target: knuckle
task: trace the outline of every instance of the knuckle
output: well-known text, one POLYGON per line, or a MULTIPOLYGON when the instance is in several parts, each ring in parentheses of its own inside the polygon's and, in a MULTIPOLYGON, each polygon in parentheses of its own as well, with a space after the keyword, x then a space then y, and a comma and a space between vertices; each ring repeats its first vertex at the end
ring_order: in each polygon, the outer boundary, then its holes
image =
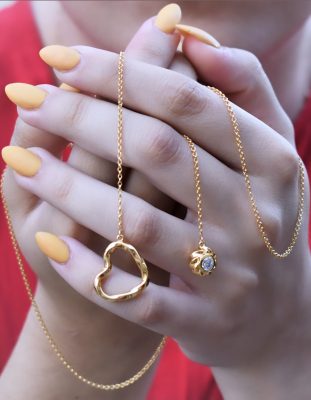
POLYGON ((54 192, 55 196, 58 200, 62 202, 66 201, 69 197, 73 187, 74 181, 73 177, 70 175, 61 175, 58 181, 57 179, 54 188, 54 192))
POLYGON ((168 90, 170 94, 167 99, 168 105, 168 109, 171 114, 178 116, 192 116, 198 114, 204 110, 207 103, 207 99, 206 92, 203 86, 191 79, 186 79, 184 78, 176 85, 173 86, 178 88, 168 90))
POLYGON ((155 245, 158 241, 161 234, 160 227, 159 219, 153 211, 142 210, 136 214, 138 215, 128 217, 129 223, 126 224, 126 236, 129 241, 135 246, 140 247, 147 247, 155 245))
POLYGON ((171 163, 175 161, 179 153, 180 147, 180 138, 173 129, 164 123, 160 123, 148 134, 143 152, 144 154, 144 158, 153 163, 165 163, 163 164, 171 163))
MULTIPOLYGON (((279 240, 280 233, 282 232, 283 224, 283 220, 281 210, 276 210, 278 209, 274 208, 265 216, 264 224, 268 237, 274 238, 274 241, 278 242, 279 240)), ((261 240, 262 244, 260 245, 264 246, 264 244, 263 240, 261 240)))
POLYGON ((25 122, 19 117, 18 117, 15 124, 14 131, 12 136, 11 143, 13 145, 17 145, 26 148, 33 146, 33 145, 37 140, 38 136, 38 132, 40 132, 37 128, 33 127, 25 122))
POLYGON ((153 326, 159 323, 163 318, 163 307, 161 299, 159 295, 150 294, 154 292, 150 291, 148 296, 146 296, 141 308, 138 312, 137 318, 139 323, 144 326, 153 326))
POLYGON ((255 76, 255 77, 260 76, 258 77, 265 75, 265 73, 262 65, 258 58, 252 53, 248 51, 245 51, 246 55, 246 67, 247 69, 250 73, 252 77, 255 76))
POLYGON ((288 144, 285 149, 278 154, 278 159, 276 163, 278 167, 278 171, 280 179, 280 182, 284 185, 291 184, 297 179, 299 167, 298 156, 296 152, 292 146, 288 144))
POLYGON ((89 102, 87 98, 83 95, 77 94, 69 107, 67 114, 65 116, 65 122, 68 127, 68 128, 72 128, 77 129, 84 118, 86 114, 88 107, 89 102))

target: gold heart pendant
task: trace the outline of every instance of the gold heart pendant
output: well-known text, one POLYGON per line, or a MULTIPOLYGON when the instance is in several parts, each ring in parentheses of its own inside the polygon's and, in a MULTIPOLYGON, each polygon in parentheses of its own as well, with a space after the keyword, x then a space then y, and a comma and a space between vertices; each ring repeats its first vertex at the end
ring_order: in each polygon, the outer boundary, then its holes
POLYGON ((106 249, 103 256, 104 262, 104 267, 102 271, 98 274, 96 276, 94 280, 94 287, 97 294, 101 297, 112 302, 129 300, 134 298, 138 296, 149 283, 148 273, 148 269, 144 259, 140 256, 138 252, 133 246, 122 241, 118 240, 109 244, 106 249), (105 278, 112 268, 111 261, 111 256, 117 249, 121 249, 127 252, 131 255, 140 271, 142 280, 140 284, 136 286, 129 291, 121 294, 109 295, 103 291, 102 285, 105 278))

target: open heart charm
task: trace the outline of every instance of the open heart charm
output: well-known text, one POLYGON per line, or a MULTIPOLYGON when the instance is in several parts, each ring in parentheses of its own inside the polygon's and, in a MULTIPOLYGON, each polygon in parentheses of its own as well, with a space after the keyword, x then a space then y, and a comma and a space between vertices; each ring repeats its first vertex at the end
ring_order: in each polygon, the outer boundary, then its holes
POLYGON ((131 299, 137 297, 149 283, 148 274, 148 269, 144 259, 140 256, 138 252, 133 246, 122 241, 118 240, 109 244, 106 249, 103 256, 104 262, 104 267, 102 271, 98 274, 96 276, 94 280, 94 287, 97 294, 101 297, 105 299, 113 302, 118 301, 123 301, 131 299), (112 268, 111 259, 111 255, 119 248, 129 253, 133 258, 136 264, 140 271, 142 280, 140 284, 136 286, 129 291, 121 294, 109 295, 103 291, 102 285, 105 278, 112 268))

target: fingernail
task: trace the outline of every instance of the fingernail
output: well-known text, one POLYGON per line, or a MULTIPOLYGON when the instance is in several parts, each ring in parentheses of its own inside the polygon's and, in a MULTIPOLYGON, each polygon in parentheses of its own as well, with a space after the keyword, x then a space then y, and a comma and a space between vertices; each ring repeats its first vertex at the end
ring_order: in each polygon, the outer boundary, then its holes
POLYGON ((44 47, 40 50, 39 54, 42 60, 50 66, 56 69, 61 70, 69 70, 75 67, 79 63, 80 59, 80 55, 74 48, 58 45, 52 45, 44 47))
POLYGON ((181 9, 178 4, 172 3, 162 8, 159 12, 156 18, 155 22, 155 26, 161 30, 162 31, 169 34, 174 32, 176 24, 178 24, 181 20, 182 14, 181 9))
POLYGON ((47 232, 37 232, 35 235, 35 239, 37 244, 39 248, 46 256, 59 263, 65 263, 69 260, 70 253, 69 249, 66 243, 57 236, 51 233, 47 232))
POLYGON ((214 47, 219 48, 221 47, 220 43, 211 35, 203 30, 198 28, 186 25, 180 24, 176 24, 176 28, 181 34, 185 36, 189 35, 194 37, 200 41, 206 44, 210 45, 214 47))
POLYGON ((37 173, 41 166, 41 159, 37 155, 30 151, 24 148, 17 146, 7 146, 2 149, 2 157, 5 163, 19 174, 28 177, 34 176, 37 173))
POLYGON ((32 109, 40 107, 47 95, 47 92, 40 88, 39 87, 24 83, 12 83, 5 86, 5 92, 8 98, 16 105, 26 109, 32 109))
POLYGON ((63 83, 58 87, 61 89, 71 92, 80 92, 80 90, 65 83, 63 83))

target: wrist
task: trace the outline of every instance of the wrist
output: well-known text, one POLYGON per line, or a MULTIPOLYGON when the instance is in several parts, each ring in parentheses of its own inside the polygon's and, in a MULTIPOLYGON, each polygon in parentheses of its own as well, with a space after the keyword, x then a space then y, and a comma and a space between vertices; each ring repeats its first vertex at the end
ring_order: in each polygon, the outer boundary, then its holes
MULTIPOLYGON (((92 311, 88 309, 88 304, 77 303, 74 310, 68 301, 62 299, 63 309, 59 308, 57 296, 50 297, 39 284, 36 296, 48 328, 64 356, 80 374, 99 383, 108 384, 121 382, 133 376, 149 359, 161 340, 160 336, 105 312, 98 307, 92 307, 92 311)), ((20 398, 21 394, 28 398, 43 398, 50 400, 45 393, 51 393, 51 398, 70 398, 78 394, 80 399, 116 399, 120 398, 119 390, 109 392, 97 390, 81 382, 69 372, 56 356, 38 323, 32 309, 27 318, 19 340, 1 379, 0 392, 0 398, 20 398), (12 381, 18 381, 20 385, 12 386, 12 381)), ((154 368, 151 368, 138 382, 122 390, 127 399, 144 398, 149 388, 153 375, 154 368)))

